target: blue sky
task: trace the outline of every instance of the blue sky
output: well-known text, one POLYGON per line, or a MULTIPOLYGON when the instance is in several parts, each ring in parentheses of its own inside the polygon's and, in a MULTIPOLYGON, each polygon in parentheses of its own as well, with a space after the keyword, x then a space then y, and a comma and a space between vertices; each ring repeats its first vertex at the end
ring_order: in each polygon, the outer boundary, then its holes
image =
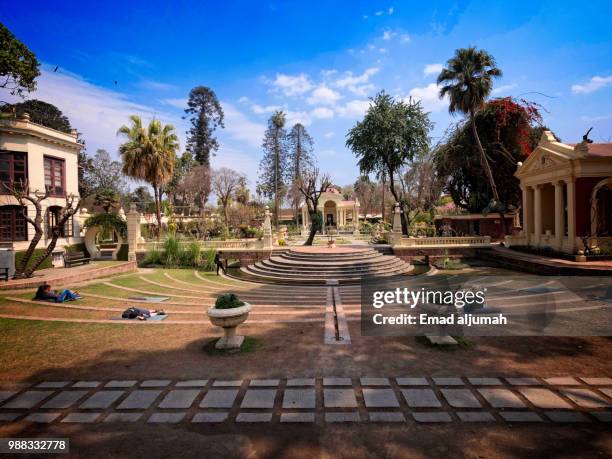
POLYGON ((116 156, 119 140, 114 133, 132 112, 149 119, 154 116, 175 124, 183 141, 187 123, 180 118, 189 89, 200 84, 214 89, 225 108, 226 128, 218 134, 222 145, 213 162, 214 167, 228 166, 247 174, 253 188, 257 179, 257 168, 262 154, 260 144, 268 117, 275 108, 285 109, 290 123, 303 122, 314 138, 320 169, 331 174, 336 184, 351 184, 358 174, 355 158, 343 145, 347 130, 362 117, 370 97, 382 89, 399 98, 419 97, 436 124, 432 141, 437 141, 454 119, 447 114, 447 101, 438 99, 435 79, 440 68, 458 47, 473 45, 489 50, 505 74, 495 85, 494 96, 522 96, 545 106, 545 122, 566 142, 576 141, 592 125, 595 141, 612 141, 612 54, 609 5, 605 2, 521 1, 508 2, 474 1, 404 2, 390 1, 280 2, 230 1, 222 2, 150 1, 104 2, 32 1, 23 9, 15 1, 0 9, 0 21, 33 50, 44 65, 38 91, 28 96, 53 102, 69 116, 73 125, 83 132, 89 152, 104 147, 116 156), (50 71, 59 64, 58 73, 50 71))

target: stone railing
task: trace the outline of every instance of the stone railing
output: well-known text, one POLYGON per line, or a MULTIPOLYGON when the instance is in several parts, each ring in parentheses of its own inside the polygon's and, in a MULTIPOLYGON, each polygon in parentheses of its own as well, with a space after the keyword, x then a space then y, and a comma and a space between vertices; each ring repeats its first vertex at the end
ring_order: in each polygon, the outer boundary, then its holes
POLYGON ((527 245, 527 236, 525 235, 506 235, 505 238, 505 243, 507 247, 516 246, 523 246, 527 245))
MULTIPOLYGON (((220 240, 198 241, 203 249, 211 248, 220 249, 256 249, 263 248, 263 241, 256 239, 238 239, 236 240, 220 240)), ((138 251, 145 251, 150 249, 163 247, 163 242, 158 243, 153 241, 148 242, 140 242, 138 245, 138 251)), ((194 241, 181 241, 180 244, 188 244, 194 241)))
POLYGON ((398 241, 397 245, 403 247, 481 247, 490 246, 491 242, 490 236, 466 236, 464 237, 429 237, 419 238, 403 237, 398 241))

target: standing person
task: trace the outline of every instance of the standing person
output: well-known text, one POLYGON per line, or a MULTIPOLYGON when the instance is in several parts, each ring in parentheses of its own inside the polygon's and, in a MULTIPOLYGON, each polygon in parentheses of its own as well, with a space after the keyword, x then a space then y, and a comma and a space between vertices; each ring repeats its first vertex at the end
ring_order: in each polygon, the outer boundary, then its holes
POLYGON ((214 259, 216 266, 216 271, 217 277, 219 274, 219 269, 221 269, 222 270, 224 274, 226 274, 226 270, 223 264, 221 257, 222 252, 217 252, 214 259))

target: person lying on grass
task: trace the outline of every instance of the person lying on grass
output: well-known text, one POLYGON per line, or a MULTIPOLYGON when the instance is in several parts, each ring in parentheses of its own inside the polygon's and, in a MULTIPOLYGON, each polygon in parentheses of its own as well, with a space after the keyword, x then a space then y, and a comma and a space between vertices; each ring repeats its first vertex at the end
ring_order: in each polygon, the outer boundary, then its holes
POLYGON ((151 317, 159 315, 167 315, 163 310, 150 310, 142 308, 131 307, 122 313, 122 318, 144 320, 146 320, 151 317))
POLYGON ((55 302, 60 303, 67 301, 72 301, 81 298, 78 292, 65 289, 59 292, 51 289, 51 285, 45 282, 45 283, 39 286, 36 292, 34 300, 38 300, 51 301, 55 302))

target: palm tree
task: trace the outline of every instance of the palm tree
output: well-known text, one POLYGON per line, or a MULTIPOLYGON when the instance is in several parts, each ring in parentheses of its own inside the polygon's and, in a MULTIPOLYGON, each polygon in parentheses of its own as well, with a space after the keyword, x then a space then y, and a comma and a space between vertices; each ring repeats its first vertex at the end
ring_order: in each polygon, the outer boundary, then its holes
MULTIPOLYGON (((501 208, 498 192, 487 157, 478 135, 475 119, 475 114, 484 104, 492 89, 493 79, 502 75, 502 71, 497 67, 494 58, 486 51, 470 47, 455 50, 455 54, 447 63, 447 68, 443 68, 437 79, 437 85, 443 84, 439 91, 440 98, 449 95, 449 113, 461 112, 469 116, 472 130, 476 143, 481 155, 481 165, 489 182, 495 202, 495 207, 501 208)), ((502 220, 502 228, 505 234, 505 223, 503 214, 500 212, 502 220)))
POLYGON ((172 179, 178 146, 178 138, 175 133, 174 128, 171 124, 163 125, 159 120, 153 119, 146 128, 143 126, 141 118, 136 115, 130 116, 131 126, 124 125, 118 130, 118 134, 126 137, 126 142, 120 145, 119 149, 123 162, 123 173, 130 177, 148 182, 154 190, 156 213, 158 228, 157 238, 159 239, 161 232, 161 188, 172 179))

